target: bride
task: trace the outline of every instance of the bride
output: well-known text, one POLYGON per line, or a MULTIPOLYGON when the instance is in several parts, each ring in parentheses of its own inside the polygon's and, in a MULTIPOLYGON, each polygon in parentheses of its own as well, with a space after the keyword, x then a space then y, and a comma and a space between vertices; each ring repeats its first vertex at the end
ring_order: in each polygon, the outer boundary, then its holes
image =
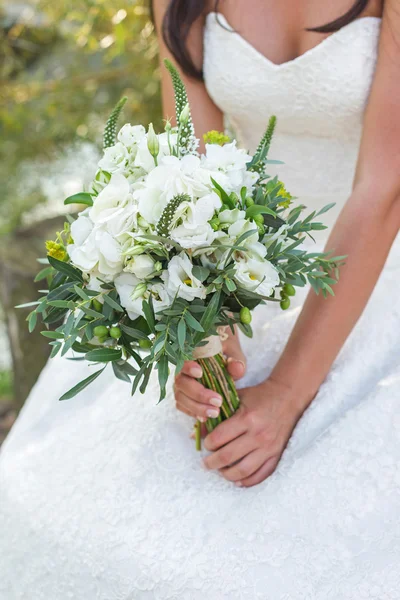
MULTIPOLYGON (((86 374, 87 365, 55 359, 47 365, 2 450, 0 465, 0 600, 354 600, 398 600, 400 596, 400 309, 397 293, 400 275, 400 242, 395 240, 400 224, 400 14, 398 0, 278 3, 271 0, 221 1, 217 6, 194 0, 156 0, 154 10, 162 57, 172 55, 185 74, 197 132, 223 128, 224 116, 243 146, 253 150, 271 113, 279 116, 270 157, 286 161, 275 170, 301 202, 314 210, 333 200, 338 204, 329 240, 322 231, 317 243, 349 256, 332 300, 299 292, 288 312, 267 305, 256 310, 253 340, 242 340, 242 350, 235 334, 225 344, 232 374, 240 380, 242 406, 238 413, 205 438, 203 455, 197 454, 190 436, 193 415, 204 418, 219 409, 217 397, 196 382, 198 366, 188 362, 176 381, 166 400, 158 406, 155 379, 144 396, 130 397, 124 383, 104 376, 74 400, 58 404, 57 397, 86 374)), ((163 76, 164 113, 173 114, 171 83, 163 76)))

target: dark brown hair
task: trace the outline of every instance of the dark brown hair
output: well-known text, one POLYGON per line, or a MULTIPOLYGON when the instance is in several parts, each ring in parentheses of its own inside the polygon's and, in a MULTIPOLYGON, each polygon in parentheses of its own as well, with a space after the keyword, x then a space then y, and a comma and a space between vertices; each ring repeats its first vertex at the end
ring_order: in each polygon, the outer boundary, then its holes
MULTIPOLYGON (((192 59, 187 47, 187 38, 191 27, 195 20, 201 16, 205 8, 205 0, 171 0, 165 15, 162 27, 162 34, 168 48, 186 75, 198 79, 202 79, 203 75, 201 70, 197 68, 192 59)), ((323 33, 335 32, 355 19, 364 11, 370 0, 356 0, 352 7, 343 15, 335 20, 324 25, 306 29, 312 31, 323 33)), ((217 12, 219 0, 215 0, 215 11, 217 12)))

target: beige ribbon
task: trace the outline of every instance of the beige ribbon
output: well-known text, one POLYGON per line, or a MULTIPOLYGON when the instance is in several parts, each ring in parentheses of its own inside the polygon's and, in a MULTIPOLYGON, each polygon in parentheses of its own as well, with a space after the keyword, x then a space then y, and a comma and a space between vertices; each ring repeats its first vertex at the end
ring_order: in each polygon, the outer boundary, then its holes
POLYGON ((205 340, 206 344, 195 348, 193 353, 193 357, 195 360, 213 357, 218 354, 222 353, 222 343, 228 339, 228 335, 226 331, 227 327, 226 326, 222 326, 217 328, 218 335, 211 336, 205 340))

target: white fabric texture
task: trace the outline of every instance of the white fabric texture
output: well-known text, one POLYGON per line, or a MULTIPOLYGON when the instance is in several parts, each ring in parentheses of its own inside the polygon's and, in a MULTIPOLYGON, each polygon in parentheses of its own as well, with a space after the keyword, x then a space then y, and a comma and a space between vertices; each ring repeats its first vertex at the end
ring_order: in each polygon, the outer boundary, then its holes
MULTIPOLYGON (((213 472, 205 472, 190 437, 193 421, 175 410, 171 390, 167 399, 157 406, 158 389, 154 378, 144 396, 130 397, 129 388, 108 372, 72 401, 58 403, 58 396, 91 371, 91 367, 57 358, 46 366, 0 454, 0 600, 398 600, 400 596, 400 308, 396 294, 400 273, 400 245, 396 243, 364 313, 313 402, 297 426, 275 474, 258 486, 240 489, 213 472)), ((359 143, 362 117, 375 67, 381 20, 369 17, 353 22, 301 57, 280 66, 274 65, 235 33, 225 30, 211 13, 205 31, 205 79, 211 95, 236 129, 243 145, 253 149, 271 113, 278 115, 278 130, 269 156, 288 162, 278 169, 289 190, 314 209, 334 199, 342 206, 350 192, 359 143)), ((254 340, 242 340, 250 363, 243 385, 258 383, 268 375, 279 356, 301 308, 306 293, 298 293, 290 310, 283 312, 271 305, 257 309, 254 340)))

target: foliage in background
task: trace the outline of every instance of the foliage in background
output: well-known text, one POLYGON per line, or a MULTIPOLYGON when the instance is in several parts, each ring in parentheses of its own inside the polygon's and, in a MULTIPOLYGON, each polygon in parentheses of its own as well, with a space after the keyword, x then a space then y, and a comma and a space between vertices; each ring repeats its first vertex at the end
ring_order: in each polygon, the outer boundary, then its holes
MULTIPOLYGON (((79 162, 82 148, 89 143, 100 147, 102 126, 111 108, 122 95, 128 96, 125 114, 132 123, 153 121, 160 122, 157 46, 146 0, 40 0, 17 3, 13 0, 3 1, 0 5, 0 173, 3 186, 0 201, 0 232, 9 231, 20 225, 24 213, 47 199, 43 183, 54 162, 61 160, 65 154, 79 162)), ((56 205, 61 206, 65 190, 60 190, 60 198, 53 198, 56 205)))

